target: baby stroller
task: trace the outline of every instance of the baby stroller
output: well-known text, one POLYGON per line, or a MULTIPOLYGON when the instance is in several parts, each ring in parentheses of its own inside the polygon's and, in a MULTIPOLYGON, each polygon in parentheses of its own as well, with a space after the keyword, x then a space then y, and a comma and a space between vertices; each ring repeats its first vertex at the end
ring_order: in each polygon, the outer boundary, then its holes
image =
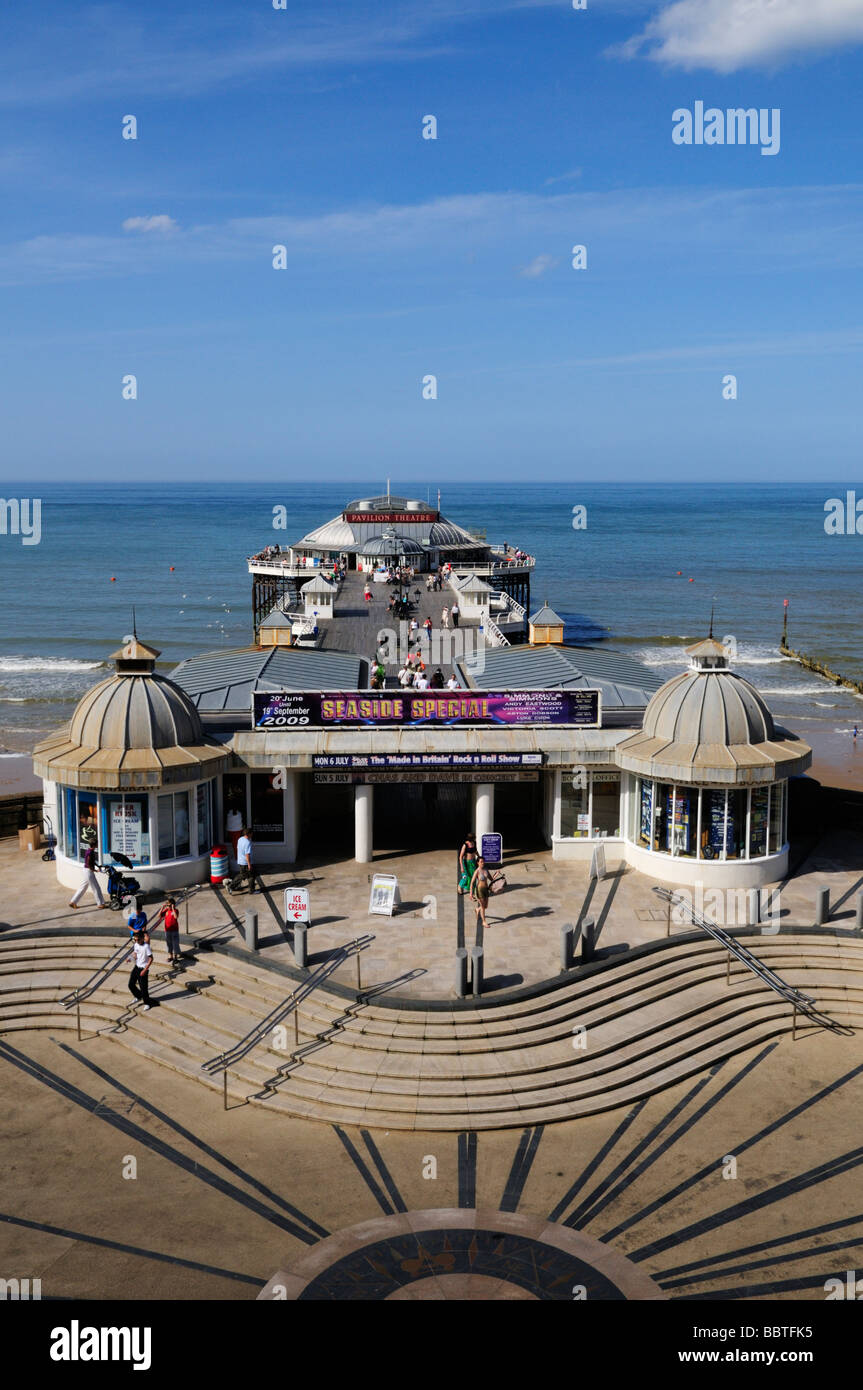
POLYGON ((42 855, 42 860, 46 862, 50 862, 55 860, 55 848, 57 844, 57 837, 53 831, 53 827, 50 818, 47 814, 43 814, 42 820, 43 836, 45 849, 42 855))
POLYGON ((119 910, 127 906, 133 897, 140 889, 140 882, 133 877, 126 877, 120 869, 129 869, 133 867, 129 858, 124 854, 111 852, 111 857, 113 864, 109 866, 100 866, 101 871, 108 873, 108 884, 109 904, 112 909, 119 910))

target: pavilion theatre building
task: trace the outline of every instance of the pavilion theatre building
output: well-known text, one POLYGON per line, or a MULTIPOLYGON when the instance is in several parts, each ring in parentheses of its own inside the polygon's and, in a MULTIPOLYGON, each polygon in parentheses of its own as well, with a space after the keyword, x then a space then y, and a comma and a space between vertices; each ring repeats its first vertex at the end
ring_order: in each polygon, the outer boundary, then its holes
POLYGON ((209 853, 241 821, 251 827, 261 866, 349 857, 366 864, 376 855, 434 846, 458 847, 467 828, 503 834, 505 851, 550 846, 555 861, 585 858, 602 842, 609 862, 624 861, 663 883, 747 887, 778 881, 786 873, 788 780, 808 768, 811 750, 775 725, 760 695, 729 668, 724 649, 710 638, 689 648, 690 667, 661 686, 644 666, 611 650, 564 645, 560 618, 545 608, 532 617, 530 643, 494 647, 456 663, 458 690, 370 689, 367 659, 348 652, 261 645, 192 657, 166 677, 154 673, 156 653, 136 640, 116 654, 116 673, 82 698, 70 724, 35 749, 34 766, 45 782, 46 803, 60 830, 56 872, 65 885, 79 882, 84 826, 96 829, 101 863, 117 848, 130 857, 144 888, 174 887, 207 879, 209 853))

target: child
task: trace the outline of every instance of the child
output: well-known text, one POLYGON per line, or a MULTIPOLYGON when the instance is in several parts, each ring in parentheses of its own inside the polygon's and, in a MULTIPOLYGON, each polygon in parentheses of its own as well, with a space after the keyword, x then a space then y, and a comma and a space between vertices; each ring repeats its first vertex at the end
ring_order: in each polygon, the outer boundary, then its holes
POLYGON ((168 953, 169 963, 179 962, 181 958, 179 948, 179 921, 175 899, 169 898, 161 908, 153 924, 154 929, 158 926, 160 921, 164 920, 165 937, 168 953))

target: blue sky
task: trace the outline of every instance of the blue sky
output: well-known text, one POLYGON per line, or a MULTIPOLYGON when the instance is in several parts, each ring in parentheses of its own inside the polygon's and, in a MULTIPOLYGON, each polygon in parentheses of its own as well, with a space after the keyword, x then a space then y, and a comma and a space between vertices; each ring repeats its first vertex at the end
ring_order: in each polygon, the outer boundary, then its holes
POLYGON ((6 0, 0 30, 0 284, 5 305, 0 340, 0 478, 6 481, 192 479, 241 487, 243 479, 339 479, 406 486, 415 480, 815 480, 822 476, 860 482, 863 319, 859 306, 863 243, 863 0, 587 0, 587 5, 479 0, 272 6, 271 0, 42 6, 6 0), (781 109, 781 152, 765 158, 757 146, 676 146, 671 139, 673 110, 705 106, 781 109), (570 248, 588 246, 587 270, 572 270, 570 248), (722 400, 724 374, 738 376, 738 400, 722 400), (138 400, 121 399, 122 377, 136 374, 138 400), (124 115, 137 116, 138 140, 120 138, 124 115), (438 140, 420 138, 424 115, 437 116, 438 140), (287 270, 272 269, 273 245, 287 246, 287 270), (422 400, 424 375, 437 376, 438 399, 422 400))

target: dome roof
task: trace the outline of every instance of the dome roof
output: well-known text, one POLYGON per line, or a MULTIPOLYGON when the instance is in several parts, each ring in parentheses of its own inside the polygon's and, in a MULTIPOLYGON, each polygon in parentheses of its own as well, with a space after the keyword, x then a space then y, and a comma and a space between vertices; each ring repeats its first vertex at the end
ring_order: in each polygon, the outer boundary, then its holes
POLYGON ((115 675, 103 681, 84 695, 74 712, 70 727, 70 738, 81 745, 102 749, 163 748, 204 742, 204 736, 200 718, 194 704, 182 690, 165 677, 150 673, 137 675, 115 675))
POLYGON ((163 784, 204 780, 227 768, 230 758, 223 746, 207 739, 195 703, 176 683, 152 670, 159 653, 134 640, 115 654, 117 672, 88 691, 78 703, 69 725, 40 743, 34 751, 34 771, 47 780, 96 789, 157 787, 163 784))
POLYGON ((753 685, 729 669, 721 645, 712 641, 697 644, 689 650, 694 667, 666 682, 648 701, 641 731, 619 744, 615 756, 620 767, 647 776, 682 782, 717 782, 744 785, 754 782, 768 782, 804 771, 811 761, 811 749, 775 724, 767 705, 753 685))
POLYGON ((423 546, 417 541, 404 535, 388 534, 384 533, 373 537, 359 547, 363 555, 376 555, 417 554, 423 552, 423 546))

